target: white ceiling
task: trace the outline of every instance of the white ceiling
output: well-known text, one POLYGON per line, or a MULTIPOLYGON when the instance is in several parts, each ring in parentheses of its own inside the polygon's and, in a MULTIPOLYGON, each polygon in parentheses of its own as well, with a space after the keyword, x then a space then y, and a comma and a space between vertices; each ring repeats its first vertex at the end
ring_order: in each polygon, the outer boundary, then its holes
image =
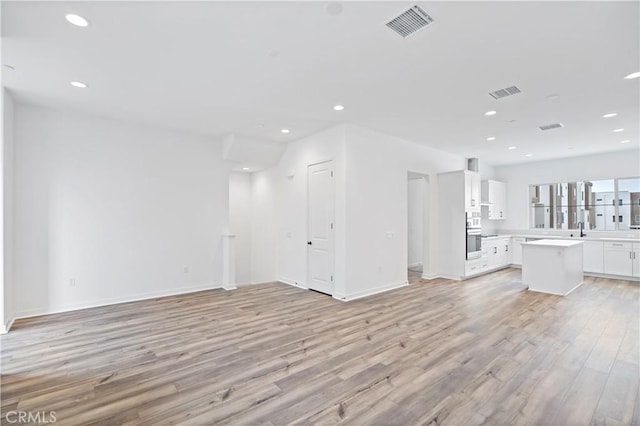
POLYGON ((500 165, 639 147, 639 113, 640 79, 624 80, 625 75, 640 70, 639 2, 418 2, 436 21, 405 40, 383 25, 415 2, 341 2, 341 14, 329 14, 325 2, 2 2, 2 61, 16 69, 2 68, 3 83, 19 101, 217 136, 233 133, 286 143, 340 122, 350 122, 468 157, 480 157, 484 163, 500 165), (524 93, 496 101, 487 93, 516 84, 524 93), (64 18, 65 13, 78 13, 92 23, 87 29, 70 25, 64 18), (566 127, 541 133, 537 126, 562 121, 566 127), (68 84, 72 79, 89 83, 88 89, 75 89, 68 84), (340 113, 331 108, 337 102, 347 107, 340 113), (604 120, 601 115, 617 111, 618 116, 604 120), (492 109, 499 112, 491 118, 482 114, 492 109), (280 134, 280 128, 292 129, 289 135, 280 134), (611 133, 616 128, 625 128, 625 133, 611 133), (546 98, 551 94, 561 95, 553 101, 546 98))

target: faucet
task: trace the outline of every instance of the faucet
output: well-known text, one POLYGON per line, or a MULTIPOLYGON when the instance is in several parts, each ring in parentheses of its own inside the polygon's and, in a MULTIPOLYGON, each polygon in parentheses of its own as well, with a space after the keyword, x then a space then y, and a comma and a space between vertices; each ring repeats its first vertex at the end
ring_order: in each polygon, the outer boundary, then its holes
POLYGON ((584 226, 584 222, 579 222, 578 225, 579 223, 580 233, 580 237, 583 237, 587 235, 583 232, 584 226))

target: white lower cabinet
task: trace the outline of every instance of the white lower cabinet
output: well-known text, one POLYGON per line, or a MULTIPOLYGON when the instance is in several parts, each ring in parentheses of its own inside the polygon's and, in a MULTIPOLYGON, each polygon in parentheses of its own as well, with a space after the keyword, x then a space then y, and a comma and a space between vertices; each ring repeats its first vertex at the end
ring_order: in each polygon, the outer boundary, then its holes
POLYGON ((507 266, 511 263, 511 248, 510 238, 495 238, 497 239, 483 240, 482 250, 482 254, 481 258, 470 260, 465 263, 465 275, 469 276, 507 266))
POLYGON ((600 241, 583 241, 583 265, 584 272, 600 273, 604 273, 604 243, 600 241))
POLYGON ((513 237, 511 240, 511 249, 512 259, 511 263, 517 265, 522 265, 522 243, 527 240, 523 237, 513 237))
MULTIPOLYGON (((497 267, 499 265, 499 261, 500 253, 498 249, 498 245, 496 240, 491 240, 487 242, 487 261, 488 269, 492 269, 497 267)), ((485 244, 484 240, 482 244, 485 244)))
POLYGON ((500 267, 505 266, 511 264, 510 238, 504 238, 496 240, 497 244, 498 257, 496 267, 500 267))
MULTIPOLYGON (((624 241, 590 241, 583 241, 583 258, 584 272, 590 273, 614 275, 625 277, 640 277, 640 243, 624 241)), ((522 265, 522 243, 526 241, 526 237, 513 237, 511 238, 495 238, 483 240, 482 253, 481 258, 467 261, 465 265, 465 275, 470 276, 504 267, 513 264, 522 265)))
MULTIPOLYGON (((583 269, 585 273, 605 274, 612 275, 634 277, 640 277, 640 243, 624 241, 601 241, 587 240, 583 242, 583 269)), ((526 237, 511 237, 511 263, 518 265, 522 265, 522 248, 521 244, 526 241, 526 237)), ((489 252, 494 249, 486 250, 489 252)))
POLYGON ((634 246, 638 245, 628 242, 604 242, 604 273, 607 274, 625 276, 634 276, 634 254, 637 259, 638 255, 634 250, 634 246))
POLYGON ((481 264, 482 258, 478 258, 480 259, 467 260, 465 263, 465 276, 469 276, 477 274, 483 271, 481 269, 481 264))

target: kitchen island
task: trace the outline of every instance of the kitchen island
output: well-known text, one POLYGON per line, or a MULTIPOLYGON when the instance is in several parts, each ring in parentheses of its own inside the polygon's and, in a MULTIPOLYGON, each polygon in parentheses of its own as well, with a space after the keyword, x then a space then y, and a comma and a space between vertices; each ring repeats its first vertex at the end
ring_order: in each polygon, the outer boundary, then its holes
POLYGON ((522 279, 524 284, 528 285, 528 290, 565 296, 580 286, 583 282, 583 242, 572 240, 543 239, 540 240, 522 243, 523 254, 522 263, 522 279))

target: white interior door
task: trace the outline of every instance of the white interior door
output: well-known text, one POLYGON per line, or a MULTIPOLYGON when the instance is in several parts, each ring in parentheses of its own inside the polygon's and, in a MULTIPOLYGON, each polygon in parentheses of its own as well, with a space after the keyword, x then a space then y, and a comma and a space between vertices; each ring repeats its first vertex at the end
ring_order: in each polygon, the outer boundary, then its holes
POLYGON ((308 288, 329 294, 333 294, 334 241, 333 237, 334 217, 334 193, 333 162, 329 161, 308 166, 308 288))

